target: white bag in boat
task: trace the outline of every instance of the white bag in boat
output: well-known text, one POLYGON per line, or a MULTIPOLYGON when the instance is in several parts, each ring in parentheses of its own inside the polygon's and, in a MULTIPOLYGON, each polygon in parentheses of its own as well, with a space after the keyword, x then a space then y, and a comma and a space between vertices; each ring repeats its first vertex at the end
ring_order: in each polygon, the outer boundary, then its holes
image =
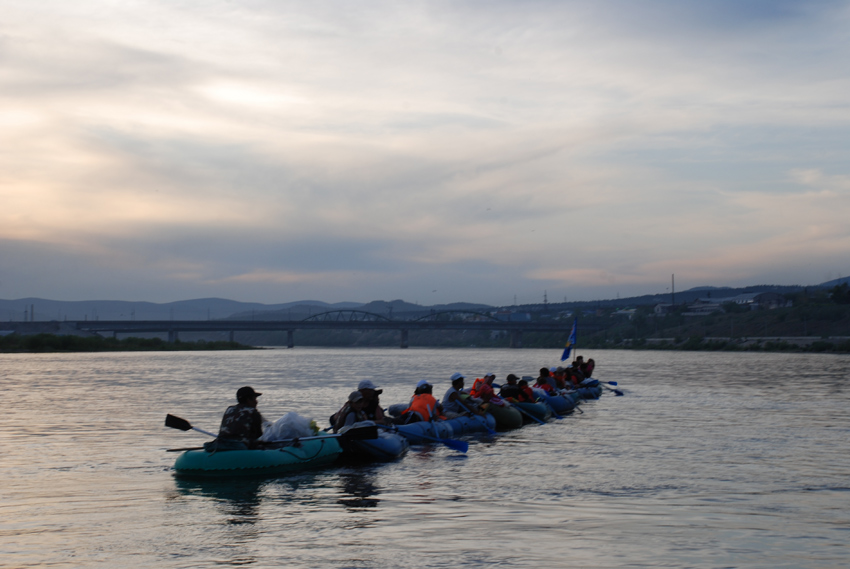
POLYGON ((269 442, 305 437, 315 435, 310 425, 311 419, 303 417, 294 412, 289 412, 266 428, 259 440, 269 442))

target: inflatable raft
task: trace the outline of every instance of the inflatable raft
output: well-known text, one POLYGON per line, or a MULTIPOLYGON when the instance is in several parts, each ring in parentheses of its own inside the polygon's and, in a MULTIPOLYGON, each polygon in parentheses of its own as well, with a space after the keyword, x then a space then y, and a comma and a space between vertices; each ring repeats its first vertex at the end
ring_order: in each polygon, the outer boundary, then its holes
POLYGON ((283 474, 325 466, 334 462, 342 452, 338 436, 322 436, 280 448, 256 450, 233 450, 209 452, 202 450, 187 451, 177 458, 174 468, 178 475, 204 477, 239 476, 262 476, 283 474))
POLYGON ((534 394, 540 401, 544 402, 557 414, 562 415, 570 413, 576 406, 581 399, 576 394, 568 392, 563 394, 549 395, 545 390, 538 388, 533 389, 534 394))
POLYGON ((513 407, 506 404, 500 405, 492 403, 487 406, 487 412, 495 418, 497 430, 503 431, 515 429, 522 427, 523 423, 523 416, 521 412, 513 407))
POLYGON ((546 421, 552 418, 552 408, 545 402, 530 403, 524 402, 517 402, 511 404, 522 411, 523 411, 523 423, 526 424, 536 422, 534 418, 540 421, 546 421))
MULTIPOLYGON (((377 438, 367 439, 343 440, 343 447, 344 451, 343 458, 355 461, 391 461, 401 457, 409 450, 409 443, 407 438, 395 432, 386 430, 379 430, 377 438)), ((352 428, 367 426, 375 426, 373 421, 355 423, 352 428)), ((342 429, 339 434, 344 434, 347 429, 342 429)))

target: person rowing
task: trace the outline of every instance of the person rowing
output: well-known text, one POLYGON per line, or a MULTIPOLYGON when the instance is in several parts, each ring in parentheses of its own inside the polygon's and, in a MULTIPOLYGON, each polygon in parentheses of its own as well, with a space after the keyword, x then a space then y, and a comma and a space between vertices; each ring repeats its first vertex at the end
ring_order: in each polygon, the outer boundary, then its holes
POLYGON ((449 419, 468 414, 484 414, 481 410, 468 399, 464 400, 461 395, 463 389, 465 376, 458 372, 451 376, 451 386, 446 392, 442 400, 443 413, 449 419))
POLYGON ((244 450, 260 448, 261 444, 258 440, 262 435, 265 420, 257 409, 258 402, 257 398, 262 395, 249 386, 238 388, 236 394, 237 404, 228 407, 224 413, 217 438, 213 441, 205 444, 208 450, 244 450))

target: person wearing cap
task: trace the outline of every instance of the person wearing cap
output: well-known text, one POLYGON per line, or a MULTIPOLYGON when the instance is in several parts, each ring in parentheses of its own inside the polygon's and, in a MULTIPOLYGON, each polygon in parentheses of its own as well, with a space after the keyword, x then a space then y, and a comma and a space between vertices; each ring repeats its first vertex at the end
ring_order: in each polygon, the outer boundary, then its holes
POLYGON ((417 384, 415 392, 409 406, 401 415, 397 421, 398 424, 406 424, 423 421, 445 420, 445 418, 441 413, 441 407, 431 393, 433 389, 430 383, 426 380, 420 380, 417 384))
POLYGON ((353 425, 358 422, 368 420, 363 410, 366 400, 361 392, 358 390, 350 393, 348 400, 335 416, 336 418, 333 428, 334 433, 338 432, 341 428, 353 425))
POLYGON ((519 378, 514 374, 509 374, 506 378, 506 384, 502 386, 499 393, 499 397, 505 399, 510 399, 514 402, 519 401, 521 391, 517 383, 519 378))
POLYGON ((263 423, 263 417, 257 409, 258 397, 263 395, 248 385, 238 389, 236 395, 238 403, 227 408, 223 416, 216 442, 219 450, 231 449, 236 450, 258 448, 258 438, 262 435, 263 423))
POLYGON ((456 373, 451 376, 451 386, 446 392, 442 400, 443 413, 450 419, 470 413, 480 414, 483 412, 469 400, 464 400, 461 395, 463 388, 465 376, 459 373, 456 373))
POLYGON ((371 380, 366 379, 361 381, 358 385, 358 391, 363 395, 364 401, 363 411, 368 419, 380 424, 384 424, 386 420, 380 404, 378 396, 382 393, 382 389, 378 389, 371 380))

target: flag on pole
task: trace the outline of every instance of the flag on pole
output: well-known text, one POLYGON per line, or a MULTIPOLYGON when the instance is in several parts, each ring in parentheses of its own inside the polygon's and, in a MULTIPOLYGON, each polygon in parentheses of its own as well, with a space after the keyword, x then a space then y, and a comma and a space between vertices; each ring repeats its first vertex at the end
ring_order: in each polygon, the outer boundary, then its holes
POLYGON ((563 353, 561 357, 561 361, 564 361, 568 359, 570 355, 572 348, 576 345, 577 323, 577 318, 575 318, 573 326, 571 332, 568 339, 563 353))

